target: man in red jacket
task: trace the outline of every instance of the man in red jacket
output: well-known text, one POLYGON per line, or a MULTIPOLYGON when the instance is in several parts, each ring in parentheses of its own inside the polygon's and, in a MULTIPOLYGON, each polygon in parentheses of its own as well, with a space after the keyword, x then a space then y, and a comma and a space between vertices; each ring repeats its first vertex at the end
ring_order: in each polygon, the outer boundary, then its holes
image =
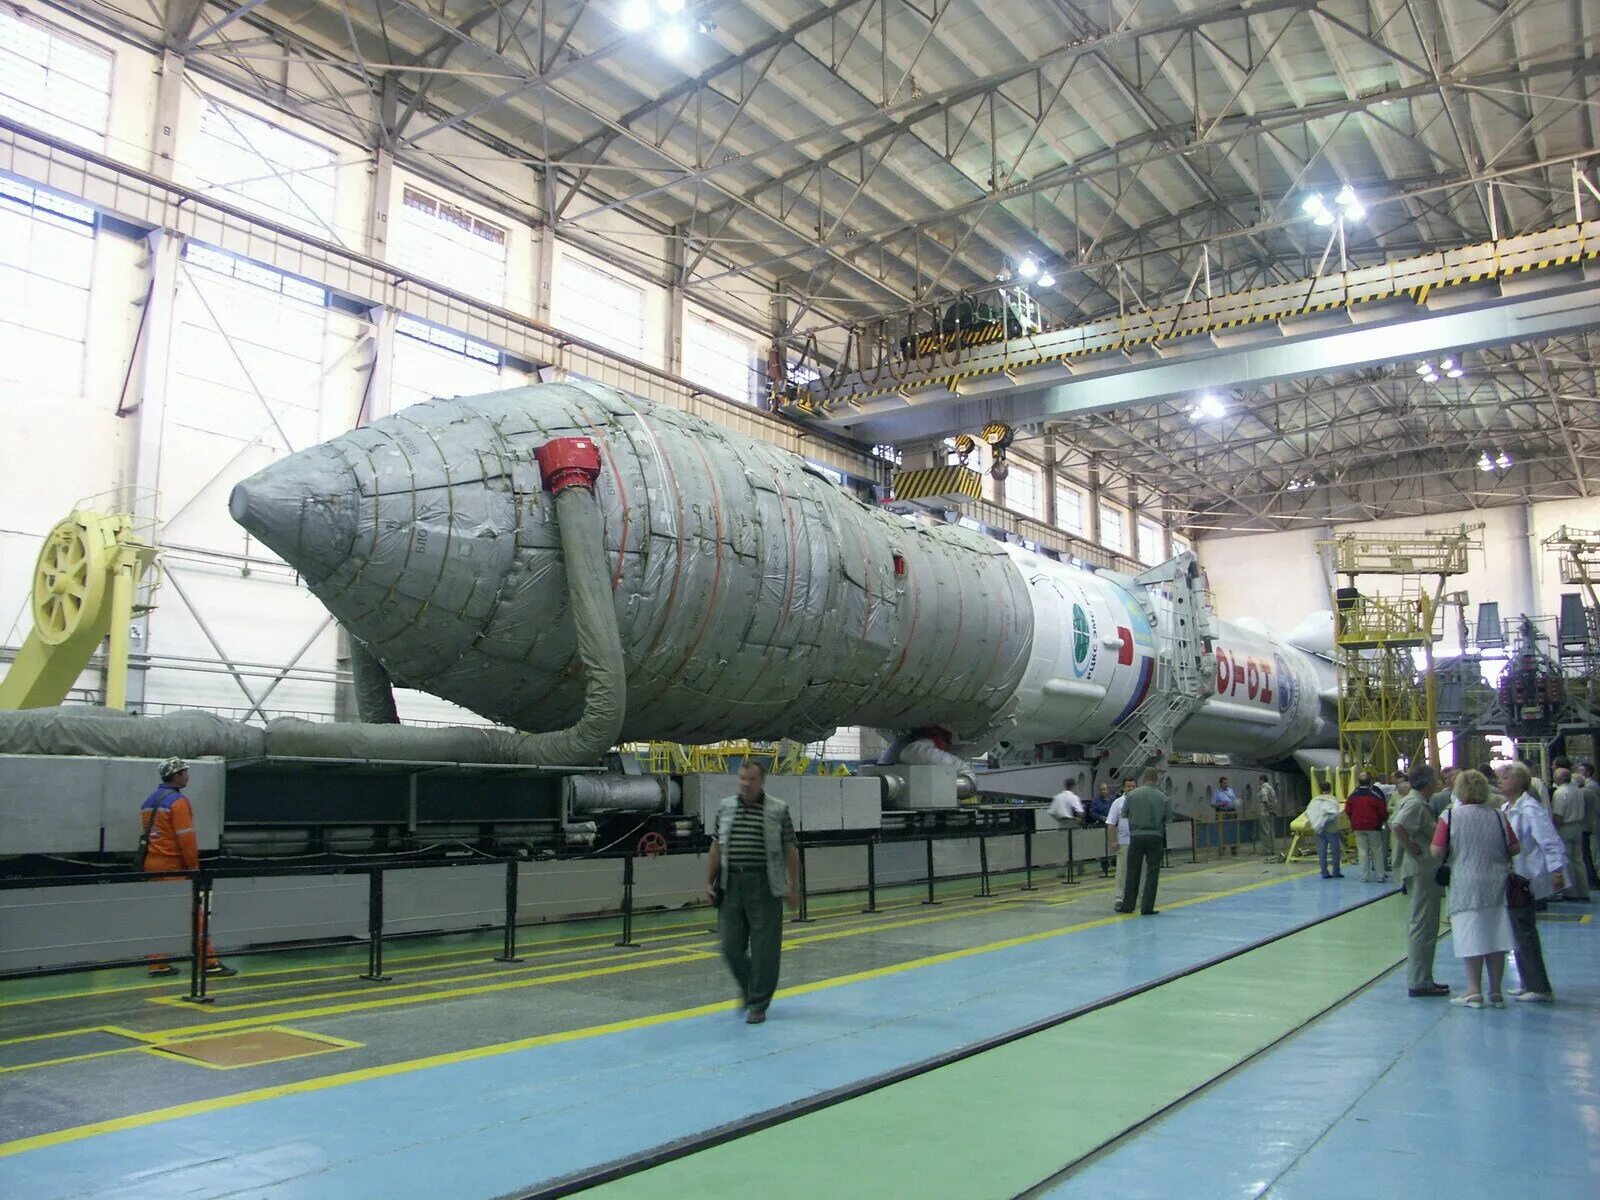
MULTIPOLYGON (((140 819, 144 848, 142 870, 153 873, 168 871, 199 871, 200 865, 194 817, 190 802, 183 792, 189 781, 189 772, 183 760, 174 757, 164 761, 160 766, 161 784, 141 805, 140 819)), ((224 965, 217 957, 207 937, 204 948, 206 974, 223 978, 236 975, 238 971, 224 965)), ((151 977, 175 976, 179 971, 162 954, 149 955, 151 977)))
POLYGON ((1368 882, 1389 881, 1388 864, 1384 861, 1382 831, 1388 819, 1387 802, 1382 792, 1374 785, 1371 773, 1364 771, 1358 775, 1358 785, 1347 798, 1345 810, 1355 836, 1363 880, 1368 882))

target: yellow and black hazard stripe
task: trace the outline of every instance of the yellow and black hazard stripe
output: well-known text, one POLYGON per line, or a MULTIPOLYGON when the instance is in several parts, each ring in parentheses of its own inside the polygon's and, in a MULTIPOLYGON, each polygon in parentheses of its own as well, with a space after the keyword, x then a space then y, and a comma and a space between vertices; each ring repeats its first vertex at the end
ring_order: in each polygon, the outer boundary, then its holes
POLYGON ((922 469, 895 472, 892 480, 895 500, 915 500, 942 497, 979 499, 982 494, 982 476, 977 472, 960 464, 922 469))
MULTIPOLYGON (((1196 336, 1252 325, 1277 323, 1291 317, 1404 296, 1423 306, 1434 290, 1488 281, 1516 274, 1561 268, 1600 258, 1600 240, 1593 240, 1585 231, 1594 221, 1542 233, 1546 244, 1538 251, 1501 250, 1501 243, 1487 243, 1458 253, 1458 263, 1445 262, 1439 253, 1390 264, 1388 281, 1374 280, 1370 288, 1329 300, 1310 301, 1235 315, 1207 316, 1163 333, 1151 326, 1154 319, 1143 314, 1120 318, 1121 332, 1108 334, 1105 344, 1040 356, 1032 360, 984 366, 915 382, 913 388, 943 386, 953 390, 961 381, 1001 371, 1065 361, 1089 355, 1109 353, 1167 339, 1196 336), (1518 261, 1519 254, 1542 253, 1541 257, 1518 261), (1472 263, 1476 269, 1463 270, 1461 260, 1472 263)), ((921 335, 915 343, 919 357, 963 347, 990 344, 1004 340, 1004 323, 997 322, 958 332, 921 335)), ((903 384, 831 398, 829 405, 902 391, 907 385, 903 384)))

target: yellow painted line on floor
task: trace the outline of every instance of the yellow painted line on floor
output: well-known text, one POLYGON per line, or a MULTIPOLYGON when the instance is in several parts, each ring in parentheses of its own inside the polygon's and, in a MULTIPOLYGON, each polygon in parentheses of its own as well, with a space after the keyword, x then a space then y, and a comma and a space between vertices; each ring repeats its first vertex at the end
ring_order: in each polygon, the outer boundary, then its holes
MULTIPOLYGON (((733 1002, 719 1001, 685 1009, 422 1057, 181 1104, 0 1143, 0 1158, 113 1133, 288 1097, 541 1047, 632 1031, 731 1010, 733 1002)), ((1139 919, 1133 914, 1116 914, 1062 928, 1032 933, 800 985, 779 990, 780 998, 805 995, 1024 945, 1032 944, 1119 922, 1139 919)), ((1309 872, 1256 882, 1175 902, 1167 906, 1169 910, 1221 899, 1305 877, 1309 872)), ((624 964, 607 973, 616 973, 639 968, 624 964)), ((539 980, 509 986, 527 986, 539 980)), ((214 1026, 198 1032, 216 1031, 214 1026)))
MULTIPOLYGON (((456 983, 474 984, 488 978, 500 980, 600 963, 614 963, 619 956, 613 951, 602 955, 577 958, 554 963, 545 963, 524 967, 491 964, 487 969, 469 974, 421 979, 408 983, 392 983, 382 987, 383 994, 390 995, 407 989, 434 988, 456 983)), ((290 1004, 303 1004, 355 996, 374 996, 375 984, 369 983, 363 986, 270 999, 221 1004, 211 1011, 222 1013, 253 1010, 290 1004)), ((662 955, 677 955, 688 949, 669 946, 654 950, 640 950, 640 956, 656 963, 662 955)), ((152 998, 149 1003, 184 1007, 189 1003, 182 997, 152 998)), ((217 993, 217 999, 234 994, 231 989, 226 993, 217 993)), ((676 957, 668 962, 680 961, 676 957)))
MULTIPOLYGON (((292 975, 310 976, 319 973, 343 973, 363 964, 368 948, 365 942, 353 942, 345 946, 319 948, 320 953, 349 949, 350 961, 249 970, 245 977, 250 980, 292 975)), ((173 983, 161 981, 90 988, 43 996, 0 1000, 0 1009, 78 999, 90 999, 172 987, 173 983)), ((586 933, 532 941, 533 950, 519 951, 519 957, 545 956, 569 952, 587 945, 613 943, 620 934, 620 927, 601 933, 586 933)), ((477 958, 500 948, 497 934, 495 944, 410 955, 385 953, 385 966, 477 958)), ((691 928, 693 921, 684 920, 680 929, 677 924, 659 925, 649 936, 635 939, 643 943, 704 935, 705 927, 691 928)), ((825 919, 835 914, 860 914, 860 899, 810 909, 825 919)), ((251 987, 290 987, 316 981, 306 978, 258 985, 251 983, 223 988, 229 995, 251 987)), ((919 906, 919 898, 881 902, 878 912, 919 906)), ((651 929, 650 913, 635 916, 636 923, 651 929)), ((917 883, 897 883, 881 891, 923 886, 917 883)), ((1021 874, 1021 868, 995 873, 995 877, 1021 874)), ((966 903, 965 898, 957 897, 944 903, 966 903)), ((290 949, 285 954, 305 953, 290 949)), ((536 925, 518 928, 540 928, 536 925)))

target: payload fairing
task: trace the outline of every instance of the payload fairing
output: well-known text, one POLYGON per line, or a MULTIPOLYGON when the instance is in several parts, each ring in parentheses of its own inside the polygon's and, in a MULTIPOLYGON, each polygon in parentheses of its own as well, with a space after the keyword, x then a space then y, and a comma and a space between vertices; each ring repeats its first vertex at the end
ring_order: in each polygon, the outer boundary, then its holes
MULTIPOLYGON (((924 526, 863 503, 796 456, 687 415, 595 384, 561 383, 417 405, 274 464, 236 487, 229 504, 234 518, 300 571, 311 590, 399 683, 446 698, 497 722, 533 732, 570 727, 584 711, 585 691, 555 504, 536 454, 560 439, 592 439, 601 459, 594 490, 603 524, 601 542, 626 670, 623 740, 709 741, 732 737, 816 739, 845 724, 875 727, 896 736, 935 730, 964 753, 1049 742, 1097 744, 1159 687, 1173 635, 1160 601, 1123 576, 1082 571, 957 526, 924 526)), ((1175 745, 1271 761, 1328 738, 1324 663, 1256 630, 1214 623, 1215 692, 1178 732, 1175 745)))

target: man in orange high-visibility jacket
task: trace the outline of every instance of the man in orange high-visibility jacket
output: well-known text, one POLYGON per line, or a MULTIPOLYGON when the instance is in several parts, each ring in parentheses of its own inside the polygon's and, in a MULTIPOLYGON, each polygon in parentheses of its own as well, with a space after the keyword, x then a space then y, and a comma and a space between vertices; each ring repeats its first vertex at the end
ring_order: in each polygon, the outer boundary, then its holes
MULTIPOLYGON (((161 784, 143 803, 139 815, 145 846, 142 868, 145 872, 196 871, 200 868, 198 846, 191 803, 182 791, 189 783, 189 772, 183 760, 175 757, 164 761, 160 766, 161 784)), ((238 973, 219 961, 207 937, 204 948, 206 974, 226 978, 238 973)), ((156 977, 175 975, 179 970, 159 954, 150 956, 149 975, 156 977)))

